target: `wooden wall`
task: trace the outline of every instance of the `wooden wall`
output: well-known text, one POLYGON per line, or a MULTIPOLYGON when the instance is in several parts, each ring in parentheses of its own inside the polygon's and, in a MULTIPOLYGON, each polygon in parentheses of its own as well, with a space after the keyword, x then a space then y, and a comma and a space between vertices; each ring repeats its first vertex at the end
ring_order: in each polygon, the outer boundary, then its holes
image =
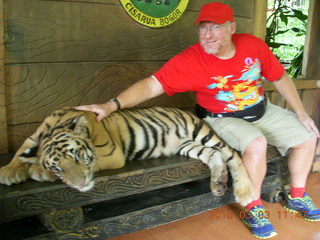
MULTIPOLYGON (((162 66, 164 62, 187 47, 197 42, 196 28, 193 24, 202 5, 212 0, 190 0, 186 11, 178 21, 166 28, 156 29, 147 28, 137 23, 130 18, 117 0, 30 0, 26 1, 16 0, 0 0, 0 9, 4 9, 0 16, 0 33, 4 32, 5 43, 0 42, 0 86, 0 131, 0 152, 6 152, 9 146, 9 151, 15 151, 27 136, 31 134, 47 114, 60 107, 65 106, 103 102, 115 96, 121 91, 140 79, 150 75, 162 66)), ((238 1, 227 0, 221 1, 230 4, 234 9, 239 32, 255 33, 262 36, 265 28, 256 26, 265 20, 264 13, 259 7, 265 4, 266 0, 248 0, 238 1)), ((155 105, 185 107, 190 107, 194 105, 194 99, 192 94, 188 93, 170 97, 163 96, 144 105, 155 105)))

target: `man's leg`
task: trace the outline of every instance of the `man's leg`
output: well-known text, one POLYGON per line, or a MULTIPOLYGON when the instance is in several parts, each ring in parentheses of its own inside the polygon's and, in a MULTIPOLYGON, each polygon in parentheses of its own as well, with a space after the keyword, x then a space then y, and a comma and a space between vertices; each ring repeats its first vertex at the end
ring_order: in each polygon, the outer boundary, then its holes
POLYGON ((314 156, 316 145, 317 138, 314 136, 309 140, 292 148, 292 151, 289 156, 289 168, 291 175, 291 184, 290 193, 285 203, 285 208, 293 212, 300 214, 305 220, 310 221, 320 221, 320 209, 317 208, 309 196, 305 191, 305 187, 307 178, 311 168, 314 156))
POLYGON ((291 187, 296 188, 304 188, 306 184, 306 181, 312 165, 314 158, 317 139, 315 135, 314 137, 313 137, 309 140, 303 143, 293 147, 289 156, 288 165, 291 177, 291 187))
POLYGON ((233 148, 241 152, 243 161, 249 176, 251 178, 255 193, 253 202, 246 206, 246 216, 242 219, 250 228, 255 237, 267 239, 274 236, 277 234, 269 220, 263 207, 260 197, 262 183, 266 174, 267 162, 266 156, 267 146, 267 142, 260 130, 255 127, 252 123, 249 123, 241 119, 221 118, 222 119, 217 118, 213 119, 209 118, 205 118, 205 121, 210 124, 219 136, 233 148))
POLYGON ((260 136, 252 141, 247 147, 245 151, 242 156, 242 159, 247 170, 249 177, 251 178, 254 189, 255 194, 254 196, 254 200, 256 200, 260 198, 262 184, 266 174, 267 166, 267 161, 266 157, 267 151, 267 143, 266 139, 262 136, 260 136))
POLYGON ((314 158, 316 143, 315 133, 307 131, 305 127, 300 123, 295 114, 272 104, 268 104, 266 113, 260 120, 254 123, 263 133, 269 144, 276 146, 282 155, 285 155, 290 148, 291 150, 288 161, 288 165, 291 177, 291 186, 290 193, 285 202, 285 207, 291 211, 300 213, 305 220, 312 221, 320 221, 320 211, 314 204, 311 199, 305 191, 306 181, 314 158))
POLYGON ((266 213, 262 205, 262 202, 260 197, 261 193, 262 184, 266 174, 267 168, 267 139, 263 136, 259 136, 249 143, 242 156, 243 161, 246 168, 249 176, 252 182, 255 194, 254 196, 254 200, 246 206, 246 216, 243 220, 250 228, 255 237, 266 239, 277 235, 276 231, 268 219, 269 218, 266 213))

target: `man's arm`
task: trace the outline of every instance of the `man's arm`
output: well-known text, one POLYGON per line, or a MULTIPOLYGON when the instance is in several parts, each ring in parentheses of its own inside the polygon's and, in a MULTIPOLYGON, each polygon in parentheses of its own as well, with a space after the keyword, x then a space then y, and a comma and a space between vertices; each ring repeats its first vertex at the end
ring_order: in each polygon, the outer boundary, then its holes
MULTIPOLYGON (((117 96, 117 100, 120 102, 121 109, 133 107, 143 102, 160 95, 165 92, 162 86, 154 77, 148 77, 134 84, 124 91, 117 96)), ((99 121, 113 112, 117 110, 117 105, 113 102, 109 102, 101 104, 85 105, 76 107, 77 110, 90 111, 97 114, 97 121, 99 121)))
POLYGON ((286 71, 281 77, 279 80, 273 82, 274 85, 278 91, 287 102, 289 103, 293 110, 297 115, 300 122, 305 126, 308 131, 314 131, 319 139, 320 136, 319 131, 314 122, 309 116, 306 112, 300 99, 299 95, 293 82, 287 74, 286 71))

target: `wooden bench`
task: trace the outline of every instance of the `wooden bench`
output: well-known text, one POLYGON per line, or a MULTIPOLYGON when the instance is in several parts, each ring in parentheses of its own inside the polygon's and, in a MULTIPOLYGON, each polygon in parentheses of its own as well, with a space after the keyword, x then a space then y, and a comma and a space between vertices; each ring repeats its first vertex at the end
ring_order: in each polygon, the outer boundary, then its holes
MULTIPOLYGON (((0 225, 1 239, 105 239, 171 222, 234 202, 232 184, 229 180, 229 187, 226 194, 220 197, 216 197, 211 194, 209 184, 209 169, 198 160, 177 156, 170 158, 162 158, 143 161, 129 162, 123 169, 101 171, 96 176, 96 184, 93 190, 85 193, 81 193, 68 187, 60 182, 50 183, 41 183, 30 180, 21 184, 10 186, 0 185, 0 225)), ((275 148, 269 147, 268 152, 268 173, 263 185, 263 196, 264 200, 275 202, 283 199, 284 186, 288 183, 288 176, 287 161, 285 157, 281 157, 275 148)), ((6 164, 13 157, 8 154, 0 155, 2 165, 6 164)))

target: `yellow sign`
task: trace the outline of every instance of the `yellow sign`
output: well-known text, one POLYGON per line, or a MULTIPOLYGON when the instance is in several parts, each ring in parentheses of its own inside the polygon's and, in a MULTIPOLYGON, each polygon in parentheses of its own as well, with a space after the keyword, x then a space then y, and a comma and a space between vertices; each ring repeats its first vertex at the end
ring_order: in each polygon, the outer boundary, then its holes
POLYGON ((143 25, 154 28, 158 28, 167 26, 173 23, 180 18, 186 9, 188 4, 189 0, 120 0, 121 3, 126 12, 128 13, 131 18, 143 25))

